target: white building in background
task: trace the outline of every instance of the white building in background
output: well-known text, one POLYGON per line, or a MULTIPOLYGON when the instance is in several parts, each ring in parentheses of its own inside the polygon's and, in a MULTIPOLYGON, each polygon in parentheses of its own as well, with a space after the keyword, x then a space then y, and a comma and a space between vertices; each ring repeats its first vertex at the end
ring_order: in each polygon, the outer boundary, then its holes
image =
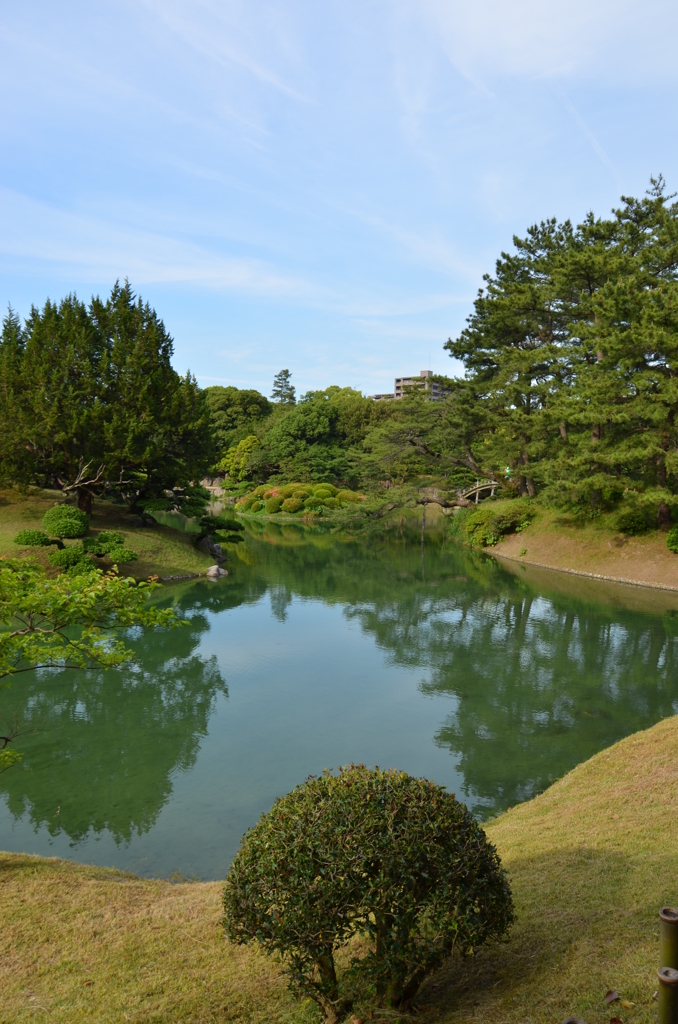
POLYGON ((420 390, 429 391, 431 400, 443 399, 447 392, 442 386, 430 379, 433 375, 432 370, 422 370, 418 376, 396 377, 394 383, 394 393, 381 393, 370 396, 374 401, 393 400, 402 399, 409 392, 413 390, 420 390))

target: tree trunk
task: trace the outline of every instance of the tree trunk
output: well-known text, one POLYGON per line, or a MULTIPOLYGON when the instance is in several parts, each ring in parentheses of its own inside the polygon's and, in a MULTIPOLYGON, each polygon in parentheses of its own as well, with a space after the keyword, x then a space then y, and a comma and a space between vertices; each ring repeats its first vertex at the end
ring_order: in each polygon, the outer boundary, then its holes
POLYGON ((532 498, 536 497, 536 488, 532 477, 525 477, 527 492, 529 497, 532 498))
POLYGON ((659 502, 657 516, 659 528, 667 530, 671 527, 671 511, 668 505, 663 502, 659 502))
POLYGON ((568 438, 566 424, 563 420, 559 425, 559 429, 561 437, 566 442, 568 438))
POLYGON ((596 424, 593 429, 591 433, 591 442, 598 442, 601 437, 601 428, 600 424, 596 424))
POLYGON ((521 475, 519 478, 519 490, 521 497, 527 497, 529 493, 527 483, 527 478, 521 475))
POLYGON ((89 516, 91 516, 92 512, 93 501, 92 494, 87 490, 78 488, 77 493, 77 505, 78 509, 85 512, 89 516))

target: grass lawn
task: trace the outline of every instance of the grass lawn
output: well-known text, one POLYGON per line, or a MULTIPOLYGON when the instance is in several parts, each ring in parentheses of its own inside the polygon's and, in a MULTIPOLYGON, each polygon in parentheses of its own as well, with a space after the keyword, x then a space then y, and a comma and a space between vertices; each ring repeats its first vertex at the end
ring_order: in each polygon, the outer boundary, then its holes
MULTIPOLYGON (((454 962, 428 982, 421 995, 417 1021, 557 1024, 571 1014, 593 1024, 607 1024, 615 1015, 626 1024, 645 1024, 656 1019, 655 991, 658 954, 658 908, 678 901, 678 716, 630 737, 584 763, 537 798, 506 813, 486 827, 511 875, 518 918, 508 942, 483 950, 465 963, 454 962), (609 988, 617 989, 623 1001, 606 1007, 603 997, 609 988)), ((312 1007, 291 1000, 275 963, 253 950, 231 947, 220 928, 220 884, 150 881, 61 861, 0 854, 0 885, 3 913, 0 935, 0 1021, 5 1022, 196 1022, 309 1022, 315 1019, 312 1007)))
MULTIPOLYGON (((119 566, 121 573, 143 579, 153 574, 169 576, 203 572, 214 561, 211 557, 195 548, 190 538, 176 530, 160 525, 142 527, 136 517, 126 517, 126 508, 109 502, 96 500, 89 533, 93 535, 102 530, 116 530, 124 535, 126 545, 139 554, 138 561, 119 566)), ((43 514, 61 498, 60 492, 32 489, 24 496, 15 490, 0 491, 0 554, 14 557, 29 553, 48 566, 47 553, 56 549, 22 548, 12 542, 20 530, 29 528, 40 529, 43 514)))

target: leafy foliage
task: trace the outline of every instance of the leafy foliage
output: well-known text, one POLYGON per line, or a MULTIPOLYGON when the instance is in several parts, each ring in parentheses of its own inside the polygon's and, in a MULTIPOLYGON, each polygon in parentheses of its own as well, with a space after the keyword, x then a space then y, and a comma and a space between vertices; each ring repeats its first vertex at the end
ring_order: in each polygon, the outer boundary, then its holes
POLYGON ((236 942, 258 941, 267 949, 282 953, 294 987, 320 1004, 327 1022, 343 1019, 350 1011, 357 994, 368 995, 379 1006, 407 1009, 424 978, 455 951, 468 953, 490 938, 504 935, 513 918, 510 888, 495 851, 467 809, 441 787, 394 770, 384 771, 354 765, 307 781, 281 799, 248 832, 230 869, 224 892, 226 933, 236 942), (347 970, 339 977, 334 956, 355 934, 364 934, 370 941, 368 953, 351 957, 347 970))
POLYGON ((226 472, 233 480, 241 482, 251 477, 250 459, 255 449, 262 445, 257 435, 248 435, 235 446, 228 449, 227 453, 216 466, 217 470, 226 472))
MULTIPOLYGON (((111 668, 132 660, 132 652, 119 640, 115 640, 115 633, 134 625, 167 628, 181 624, 172 609, 160 609, 148 604, 148 598, 158 585, 154 583, 140 583, 94 569, 91 564, 75 563, 79 570, 60 575, 55 579, 47 579, 44 568, 31 559, 2 559, 0 565, 0 680, 39 668, 111 668)), ((0 772, 20 762, 22 756, 5 744, 0 751, 0 772)), ((54 553, 60 555, 79 550, 82 559, 82 549, 67 548, 54 553)))
POLYGON ((86 553, 80 545, 66 547, 51 553, 48 556, 49 562, 56 567, 65 570, 70 570, 80 566, 89 561, 86 553))
POLYGON ((56 505, 45 513, 42 520, 44 528, 51 535, 62 539, 67 538, 71 539, 82 537, 87 533, 89 526, 89 517, 80 509, 66 505, 56 505))
POLYGON ((535 518, 535 510, 528 501, 514 499, 510 501, 486 501, 473 511, 462 509, 456 514, 454 523, 455 531, 474 546, 494 546, 504 535, 514 532, 520 532, 535 518))
POLYGON ((667 535, 667 547, 674 553, 678 554, 678 524, 670 529, 667 535))
POLYGON ((211 386, 205 389, 204 393, 210 413, 211 429, 217 453, 224 453, 255 432, 253 428, 268 418, 273 412, 273 405, 259 391, 232 387, 211 386))
POLYGON ((19 532, 14 539, 14 543, 21 546, 48 546, 54 543, 53 541, 44 531, 31 529, 26 529, 19 532))
POLYGON ((110 633, 135 625, 165 628, 179 623, 172 609, 159 610, 146 602, 158 585, 153 583, 139 583, 96 569, 89 564, 77 575, 67 574, 48 579, 43 568, 31 559, 0 559, 0 623, 4 628, 0 635, 0 678, 36 668, 73 668, 110 667, 131 659, 131 654, 120 641, 113 640, 110 633))

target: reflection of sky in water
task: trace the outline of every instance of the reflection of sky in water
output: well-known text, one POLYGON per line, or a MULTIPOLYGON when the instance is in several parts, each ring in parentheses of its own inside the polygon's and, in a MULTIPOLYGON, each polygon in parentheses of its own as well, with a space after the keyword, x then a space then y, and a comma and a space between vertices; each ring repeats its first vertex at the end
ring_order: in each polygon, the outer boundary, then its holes
POLYGON ((118 866, 146 874, 222 877, 244 831, 275 798, 323 767, 356 761, 398 767, 445 784, 485 816, 528 797, 607 744, 672 712, 678 705, 672 620, 536 592, 488 562, 449 548, 427 548, 426 582, 421 581, 420 548, 401 544, 367 549, 342 544, 288 545, 249 539, 251 565, 234 559, 228 581, 210 586, 202 582, 173 592, 192 625, 167 634, 137 635, 138 669, 96 676, 73 673, 18 680, 1 697, 5 714, 14 707, 34 732, 23 737, 27 770, 7 772, 0 780, 0 846, 118 866))

